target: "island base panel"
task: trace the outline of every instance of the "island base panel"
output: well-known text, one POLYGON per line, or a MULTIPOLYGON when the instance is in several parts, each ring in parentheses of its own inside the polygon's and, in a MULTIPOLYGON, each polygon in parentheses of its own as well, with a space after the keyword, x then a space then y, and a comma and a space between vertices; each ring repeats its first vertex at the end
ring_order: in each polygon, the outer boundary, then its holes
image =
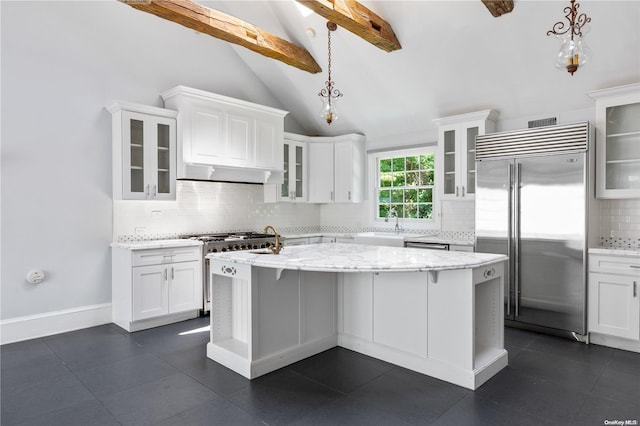
POLYGON ((492 351, 493 357, 483 359, 482 367, 475 370, 469 370, 457 367, 437 359, 425 358, 356 337, 347 335, 338 335, 338 346, 415 371, 468 389, 475 390, 501 370, 508 365, 508 355, 506 349, 492 351))
POLYGON ((219 363, 245 377, 249 379, 253 379, 307 358, 322 352, 338 346, 338 340, 337 336, 331 336, 301 344, 253 361, 233 350, 228 348, 225 342, 211 343, 207 343, 207 357, 219 363))

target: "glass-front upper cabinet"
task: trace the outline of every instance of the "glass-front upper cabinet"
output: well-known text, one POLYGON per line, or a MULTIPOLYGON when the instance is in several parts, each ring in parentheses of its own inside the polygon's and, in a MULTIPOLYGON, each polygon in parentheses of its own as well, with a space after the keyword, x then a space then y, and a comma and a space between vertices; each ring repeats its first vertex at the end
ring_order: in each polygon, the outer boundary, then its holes
POLYGON ((498 112, 491 110, 472 113, 441 118, 434 120, 439 126, 438 155, 436 162, 437 176, 436 185, 440 188, 438 192, 441 199, 458 200, 469 200, 474 198, 476 182, 475 151, 475 137, 482 134, 495 132, 495 122, 498 112))
POLYGON ((114 199, 149 200, 173 200, 177 197, 175 192, 176 170, 176 112, 168 110, 123 102, 116 102, 107 106, 113 117, 113 150, 114 154, 113 193, 114 199))
POLYGON ((589 96, 596 100, 596 179, 597 197, 602 198, 640 198, 640 84, 635 84, 591 92, 589 96))
POLYGON ((280 187, 280 201, 306 201, 306 184, 307 162, 307 143, 285 139, 283 151, 284 157, 283 167, 284 171, 284 179, 283 183, 280 187))

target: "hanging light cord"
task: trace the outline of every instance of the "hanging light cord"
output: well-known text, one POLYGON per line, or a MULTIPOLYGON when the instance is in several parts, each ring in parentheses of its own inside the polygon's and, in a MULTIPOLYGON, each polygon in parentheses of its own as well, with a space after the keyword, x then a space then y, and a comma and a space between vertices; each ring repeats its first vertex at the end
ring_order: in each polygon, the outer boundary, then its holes
POLYGON ((321 90, 319 94, 321 96, 327 98, 327 102, 331 105, 331 98, 337 98, 343 96, 343 95, 338 89, 334 89, 334 83, 331 78, 331 32, 335 30, 338 26, 334 23, 328 20, 327 24, 328 32, 328 79, 325 83, 326 87, 321 90))

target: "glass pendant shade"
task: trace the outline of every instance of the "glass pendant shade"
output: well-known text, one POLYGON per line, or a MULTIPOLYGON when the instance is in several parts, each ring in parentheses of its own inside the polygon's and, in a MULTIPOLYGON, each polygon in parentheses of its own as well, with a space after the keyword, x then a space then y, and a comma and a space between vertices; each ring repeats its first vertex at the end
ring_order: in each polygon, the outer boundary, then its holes
POLYGON ((563 37, 558 37, 561 39, 562 45, 557 55, 555 65, 558 69, 565 69, 572 74, 580 67, 584 66, 592 57, 592 52, 584 40, 584 30, 582 36, 574 35, 573 38, 568 34, 563 35, 563 37))
POLYGON ((338 119, 338 113, 336 107, 337 98, 332 98, 330 102, 328 98, 321 98, 322 102, 322 108, 320 114, 325 121, 329 124, 338 119))
POLYGON ((577 71, 579 67, 583 66, 591 59, 592 55, 591 49, 587 46, 584 40, 585 35, 589 32, 590 28, 588 24, 592 19, 583 13, 579 13, 580 4, 574 0, 570 0, 570 6, 564 8, 565 17, 568 21, 568 26, 564 21, 559 21, 554 24, 551 30, 547 31, 547 36, 554 35, 561 41, 562 45, 556 57, 555 66, 560 69, 565 69, 572 75, 577 71))

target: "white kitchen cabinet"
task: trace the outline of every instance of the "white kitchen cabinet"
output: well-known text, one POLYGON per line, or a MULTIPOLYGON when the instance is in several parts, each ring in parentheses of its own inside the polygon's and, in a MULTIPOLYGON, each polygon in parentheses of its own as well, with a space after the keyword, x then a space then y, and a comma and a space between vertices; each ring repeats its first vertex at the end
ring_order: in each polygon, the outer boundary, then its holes
POLYGON ((309 238, 305 237, 302 237, 298 238, 283 238, 282 242, 284 247, 288 246, 292 246, 303 245, 309 244, 309 238))
POLYGON ((283 238, 283 245, 286 246, 306 245, 309 244, 318 244, 324 242, 322 237, 299 237, 297 238, 283 238))
POLYGON ((449 246, 449 250, 452 251, 472 252, 474 251, 474 246, 472 245, 462 245, 452 244, 449 246))
POLYGON ((493 110, 485 110, 476 112, 441 118, 433 120, 439 126, 438 149, 438 156, 436 161, 437 179, 437 185, 440 189, 439 194, 442 200, 470 200, 474 198, 476 182, 475 157, 475 136, 495 132, 495 122, 499 113, 493 110))
POLYGON ((119 200, 175 200, 176 196, 175 186, 176 178, 176 111, 118 101, 105 106, 112 115, 113 163, 113 198, 119 200))
POLYGON ((640 275, 640 259, 637 255, 633 256, 590 254, 589 258, 588 315, 588 329, 590 333, 596 333, 629 339, 640 343, 640 299, 639 295, 640 275))
POLYGON ((114 246, 112 254, 112 300, 113 322, 128 331, 136 331, 187 319, 197 317, 202 306, 202 273, 201 246, 187 246, 181 247, 142 249, 132 249, 114 246))
POLYGON ((290 139, 285 139, 283 150, 283 159, 284 178, 279 190, 279 201, 304 202, 307 198, 307 143, 290 139))
POLYGON ((600 198, 640 198, 640 83, 625 86, 589 92, 589 96, 596 100, 596 195, 600 198))
POLYGON ((354 203, 361 202, 364 197, 364 146, 365 136, 357 134, 349 134, 335 137, 320 137, 310 138, 309 145, 309 202, 320 203, 354 203))
POLYGON ((180 111, 177 119, 178 135, 177 139, 178 153, 178 178, 192 178, 210 180, 235 180, 253 182, 267 182, 278 183, 282 182, 282 175, 284 127, 284 117, 288 112, 183 86, 178 86, 161 94, 166 106, 180 111))
POLYGON ((309 163, 309 202, 314 203, 328 203, 333 202, 335 194, 334 183, 334 144, 330 142, 314 140, 308 144, 310 162, 309 163))

